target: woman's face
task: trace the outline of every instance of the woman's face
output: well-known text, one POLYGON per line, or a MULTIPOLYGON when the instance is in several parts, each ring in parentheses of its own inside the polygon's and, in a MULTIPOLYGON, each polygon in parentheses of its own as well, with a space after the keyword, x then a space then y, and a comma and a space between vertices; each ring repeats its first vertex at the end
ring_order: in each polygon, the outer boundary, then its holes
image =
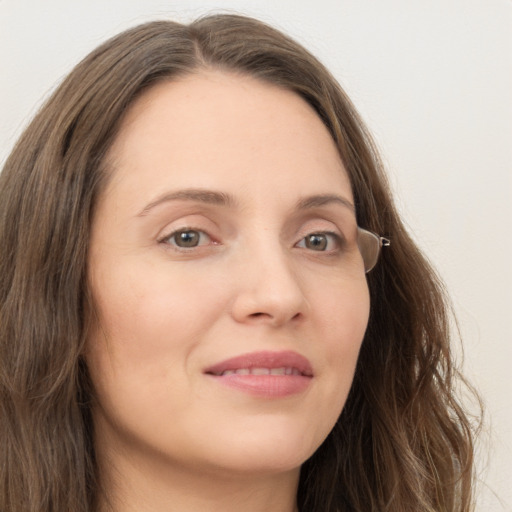
POLYGON ((89 340, 86 357, 98 402, 93 411, 99 448, 149 461, 158 460, 176 468, 250 473, 295 471, 323 442, 341 412, 350 387, 369 312, 369 298, 363 263, 356 244, 356 224, 350 182, 330 135, 312 108, 294 93, 250 78, 218 72, 205 72, 158 85, 142 96, 128 112, 108 159, 113 175, 95 211, 90 248, 90 284, 97 309, 97 321, 89 340))

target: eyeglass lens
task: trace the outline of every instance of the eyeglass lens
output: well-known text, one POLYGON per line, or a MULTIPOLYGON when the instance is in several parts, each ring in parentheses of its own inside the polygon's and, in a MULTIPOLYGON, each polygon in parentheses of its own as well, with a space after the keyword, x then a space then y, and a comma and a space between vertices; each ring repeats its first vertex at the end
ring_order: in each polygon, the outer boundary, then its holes
POLYGON ((358 227, 358 243, 359 249, 363 258, 366 273, 370 272, 375 266, 378 260, 381 249, 381 247, 390 245, 389 239, 381 237, 374 233, 358 227))

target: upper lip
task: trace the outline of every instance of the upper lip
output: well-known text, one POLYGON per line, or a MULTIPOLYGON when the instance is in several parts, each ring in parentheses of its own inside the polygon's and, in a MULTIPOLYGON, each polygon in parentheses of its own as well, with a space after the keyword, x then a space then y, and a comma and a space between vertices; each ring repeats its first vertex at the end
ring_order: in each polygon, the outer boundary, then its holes
POLYGON ((304 376, 313 377, 313 370, 311 364, 307 358, 293 351, 281 351, 277 352, 271 351, 260 351, 258 352, 246 353, 217 363, 205 369, 206 374, 220 375, 225 371, 241 369, 262 368, 296 368, 304 376))

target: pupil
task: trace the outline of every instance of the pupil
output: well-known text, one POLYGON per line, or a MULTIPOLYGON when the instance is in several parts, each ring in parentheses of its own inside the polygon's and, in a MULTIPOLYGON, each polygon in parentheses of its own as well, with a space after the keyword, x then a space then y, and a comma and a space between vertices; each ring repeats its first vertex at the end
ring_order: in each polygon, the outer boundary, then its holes
POLYGON ((183 231, 178 234, 177 239, 177 244, 182 247, 194 247, 198 245, 199 239, 199 234, 194 231, 183 231))
POLYGON ((307 239, 307 243, 306 245, 310 248, 316 250, 325 250, 327 246, 327 239, 325 235, 316 234, 314 235, 310 235, 307 239))

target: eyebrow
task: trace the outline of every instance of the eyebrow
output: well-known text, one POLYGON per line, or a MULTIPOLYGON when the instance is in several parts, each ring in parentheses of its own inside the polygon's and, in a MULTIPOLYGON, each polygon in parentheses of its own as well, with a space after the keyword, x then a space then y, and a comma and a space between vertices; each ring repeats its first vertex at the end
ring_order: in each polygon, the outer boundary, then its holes
MULTIPOLYGON (((179 200, 189 201, 222 206, 233 207, 237 205, 237 201, 232 195, 222 192, 200 189, 185 189, 163 194, 147 205, 141 210, 138 216, 145 216, 154 208, 164 203, 179 200)), ((296 210, 305 210, 325 206, 333 203, 342 205, 355 214, 355 205, 347 199, 339 195, 333 194, 320 194, 318 195, 309 196, 298 201, 296 205, 296 210)))
POLYGON ((310 196, 300 200, 297 204, 297 209, 301 210, 320 207, 328 205, 333 203, 341 205, 348 208, 355 214, 355 207, 353 203, 347 199, 339 195, 333 194, 321 194, 317 195, 310 196))
POLYGON ((144 216, 148 214, 150 210, 164 203, 178 200, 182 200, 195 202, 199 202, 208 204, 233 207, 237 203, 234 197, 226 193, 201 189, 187 189, 183 190, 179 190, 174 192, 166 193, 156 199, 144 207, 138 215, 139 216, 144 216))

